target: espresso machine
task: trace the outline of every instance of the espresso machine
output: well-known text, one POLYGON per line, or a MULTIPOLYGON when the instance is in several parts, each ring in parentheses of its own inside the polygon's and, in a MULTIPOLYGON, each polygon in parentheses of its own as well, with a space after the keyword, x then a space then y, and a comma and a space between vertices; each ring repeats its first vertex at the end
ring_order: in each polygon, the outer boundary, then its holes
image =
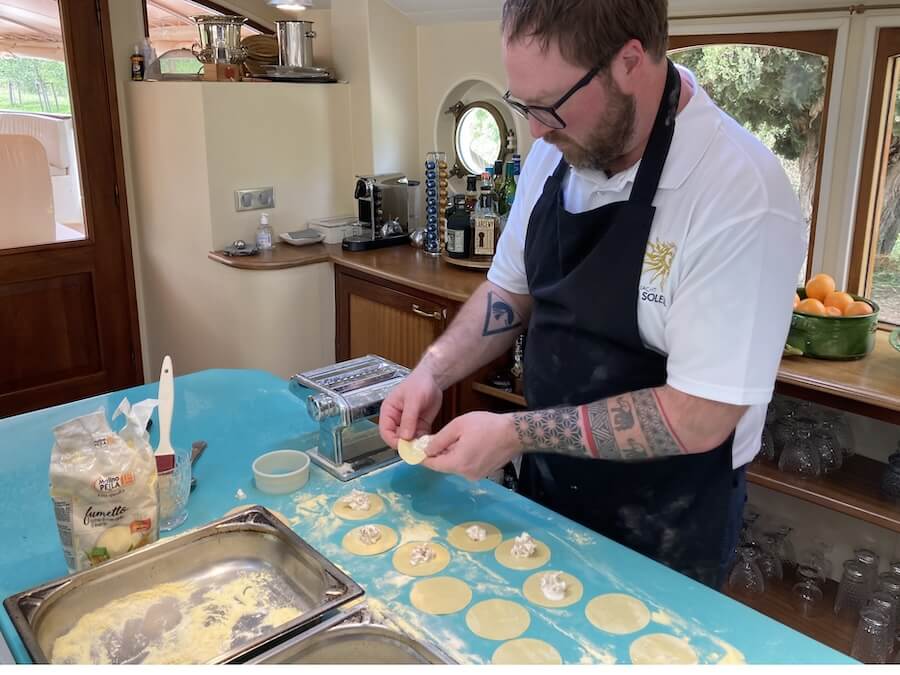
POLYGON ((408 369, 378 356, 371 355, 295 375, 290 380, 290 391, 306 403, 308 414, 319 424, 318 432, 308 436, 303 448, 315 463, 340 480, 347 481, 398 461, 399 457, 396 451, 385 444, 381 438, 376 421, 383 400, 409 373, 408 369))
POLYGON ((355 184, 354 197, 357 202, 358 221, 353 235, 345 238, 342 243, 342 249, 352 251, 362 251, 409 243, 410 235, 416 224, 416 207, 419 182, 409 180, 404 174, 381 174, 369 176, 358 176, 355 184))

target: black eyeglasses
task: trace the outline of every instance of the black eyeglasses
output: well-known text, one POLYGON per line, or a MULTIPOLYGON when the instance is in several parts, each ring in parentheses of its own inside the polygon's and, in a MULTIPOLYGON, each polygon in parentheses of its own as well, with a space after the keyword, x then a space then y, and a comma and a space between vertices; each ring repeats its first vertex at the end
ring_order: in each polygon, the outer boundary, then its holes
POLYGON ((595 67, 590 71, 552 106, 529 106, 511 99, 509 90, 504 94, 503 99, 513 110, 524 118, 532 117, 544 126, 557 130, 565 129, 567 125, 556 111, 581 89, 588 85, 603 68, 595 67))

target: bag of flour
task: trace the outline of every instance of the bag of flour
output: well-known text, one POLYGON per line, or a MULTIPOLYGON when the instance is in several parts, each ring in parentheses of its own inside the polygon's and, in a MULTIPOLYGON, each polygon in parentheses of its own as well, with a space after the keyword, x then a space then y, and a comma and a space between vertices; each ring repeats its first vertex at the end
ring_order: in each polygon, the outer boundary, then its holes
POLYGON ((112 431, 102 410, 64 423, 54 429, 55 440, 50 461, 50 492, 67 566, 70 573, 94 566, 158 540, 158 493, 156 463, 145 427, 157 403, 153 400, 142 401, 132 408, 126 398, 113 415, 114 420, 122 413, 127 423, 118 434, 112 431))

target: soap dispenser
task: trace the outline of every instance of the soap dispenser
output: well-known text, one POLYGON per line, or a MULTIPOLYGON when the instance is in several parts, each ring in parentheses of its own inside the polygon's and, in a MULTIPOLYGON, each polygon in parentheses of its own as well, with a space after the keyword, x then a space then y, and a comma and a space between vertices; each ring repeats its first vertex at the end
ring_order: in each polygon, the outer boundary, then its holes
POLYGON ((262 213, 260 217, 260 222, 256 232, 256 246, 260 251, 271 250, 273 247, 274 233, 272 228, 269 223, 269 213, 262 213))

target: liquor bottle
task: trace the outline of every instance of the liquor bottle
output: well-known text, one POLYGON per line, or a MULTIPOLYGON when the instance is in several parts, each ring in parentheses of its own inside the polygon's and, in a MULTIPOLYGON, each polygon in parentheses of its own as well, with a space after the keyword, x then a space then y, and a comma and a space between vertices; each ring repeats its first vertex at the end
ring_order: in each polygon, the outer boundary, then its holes
POLYGON ((466 206, 470 214, 474 212, 477 206, 479 197, 478 186, 478 177, 470 174, 467 178, 466 199, 466 206))
POLYGON ((455 195, 453 199, 453 205, 447 210, 446 251, 449 258, 466 259, 471 257, 472 244, 473 238, 472 217, 466 203, 467 199, 466 195, 455 195))
POLYGON ((517 186, 519 177, 521 171, 521 154, 513 154, 514 174, 514 181, 517 186))
POLYGON ((494 204, 499 216, 504 216, 506 212, 505 185, 504 164, 501 159, 500 161, 495 162, 493 184, 494 204))
POLYGON ((493 192, 490 186, 484 185, 481 189, 479 203, 474 215, 473 255, 477 257, 490 258, 495 254, 497 238, 499 234, 499 219, 494 202, 493 192))

